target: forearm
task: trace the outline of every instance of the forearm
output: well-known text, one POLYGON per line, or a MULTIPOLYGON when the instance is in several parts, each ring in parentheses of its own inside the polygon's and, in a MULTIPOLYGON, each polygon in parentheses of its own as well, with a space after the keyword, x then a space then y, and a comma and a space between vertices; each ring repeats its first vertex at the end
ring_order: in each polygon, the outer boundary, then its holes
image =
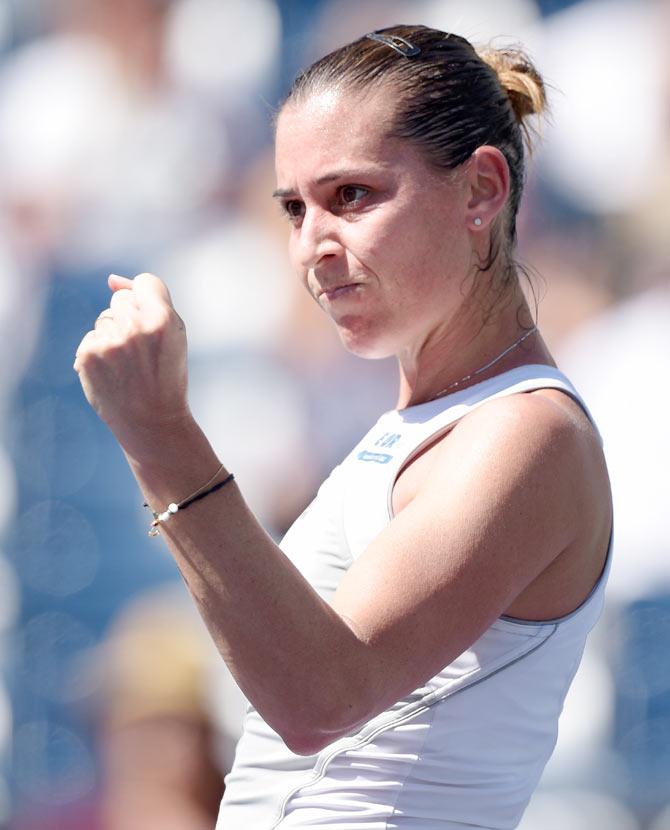
MULTIPOLYGON (((257 522, 234 482, 174 515, 160 529, 212 636, 242 690, 268 723, 297 749, 306 751, 319 733, 332 733, 333 737, 365 718, 368 658, 365 645, 359 641, 344 620, 316 593, 257 522)), ((213 475, 221 465, 203 433, 191 418, 160 433, 122 438, 122 445, 148 504, 155 510, 164 510, 166 505, 193 492, 213 475)))
MULTIPOLYGON (((325 734, 336 737, 369 717, 373 697, 367 648, 333 609, 322 600, 259 525, 233 482, 174 515, 160 527, 215 642, 245 694, 263 716, 296 751, 310 751, 325 734)), ((174 310, 166 286, 152 274, 139 274, 134 280, 110 275, 111 302, 79 344, 74 365, 88 401, 110 428, 123 449, 148 504, 159 513, 198 490, 221 467, 217 457, 191 415, 187 401, 187 353, 184 323, 174 310)))

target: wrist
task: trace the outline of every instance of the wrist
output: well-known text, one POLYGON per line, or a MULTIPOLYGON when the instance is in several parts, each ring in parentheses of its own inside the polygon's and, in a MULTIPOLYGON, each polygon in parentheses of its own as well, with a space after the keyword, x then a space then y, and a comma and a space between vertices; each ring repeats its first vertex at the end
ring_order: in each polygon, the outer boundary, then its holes
POLYGON ((130 466, 149 502, 158 506, 179 500, 195 490, 217 471, 221 463, 200 427, 189 413, 186 417, 156 424, 145 428, 135 427, 132 433, 117 438, 130 466))
POLYGON ((131 463, 151 466, 162 458, 168 458, 173 449, 185 443, 198 443, 202 434, 190 411, 186 410, 161 418, 154 418, 144 421, 123 422, 118 424, 110 424, 110 428, 120 446, 131 463))
MULTIPOLYGON (((234 480, 234 473, 226 473, 224 466, 220 465, 212 477, 194 492, 181 501, 169 503, 164 511, 152 511, 153 517, 148 536, 155 537, 160 533, 160 527, 177 513, 186 509, 197 502, 213 494, 229 484, 234 480), (220 478, 222 474, 226 474, 224 478, 220 478)), ((150 506, 146 502, 145 507, 150 506)))

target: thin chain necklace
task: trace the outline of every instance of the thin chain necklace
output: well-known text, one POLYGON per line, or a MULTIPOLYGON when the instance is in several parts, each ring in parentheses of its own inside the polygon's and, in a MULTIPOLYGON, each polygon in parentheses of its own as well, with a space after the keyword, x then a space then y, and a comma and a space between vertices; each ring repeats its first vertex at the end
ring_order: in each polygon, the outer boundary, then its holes
POLYGON ((519 338, 502 352, 490 361, 476 370, 469 374, 450 384, 428 400, 431 401, 435 400, 454 388, 477 376, 493 366, 509 353, 517 347, 532 334, 536 331, 538 327, 534 326, 519 338))

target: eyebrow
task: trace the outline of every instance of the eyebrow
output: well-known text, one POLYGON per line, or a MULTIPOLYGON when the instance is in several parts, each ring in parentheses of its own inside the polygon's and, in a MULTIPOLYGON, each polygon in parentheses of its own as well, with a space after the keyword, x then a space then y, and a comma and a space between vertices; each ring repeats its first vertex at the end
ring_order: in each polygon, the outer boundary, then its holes
MULTIPOLYGON (((355 179, 360 176, 366 176, 371 174, 372 170, 356 169, 341 169, 323 176, 316 180, 316 185, 319 186, 337 180, 351 178, 355 179)), ((272 198, 286 198, 296 195, 296 190, 290 189, 278 189, 273 192, 272 198)))

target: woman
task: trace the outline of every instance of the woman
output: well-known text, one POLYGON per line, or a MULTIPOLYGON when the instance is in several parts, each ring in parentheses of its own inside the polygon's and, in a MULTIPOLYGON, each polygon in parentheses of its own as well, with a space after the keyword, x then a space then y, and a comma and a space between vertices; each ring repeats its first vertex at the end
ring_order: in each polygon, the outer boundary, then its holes
POLYGON ((397 355, 400 373, 397 409, 385 415, 320 488, 317 497, 277 547, 259 526, 190 414, 186 399, 186 335, 163 284, 155 276, 111 277, 112 302, 82 342, 75 364, 88 399, 117 436, 173 554, 222 655, 252 704, 220 815, 221 829, 326 826, 334 828, 515 828, 553 748, 562 702, 601 606, 612 524, 608 480, 598 435, 579 396, 557 369, 533 322, 517 279, 512 253, 523 174, 524 117, 542 111, 545 96, 539 75, 520 52, 477 52, 462 38, 418 26, 401 26, 368 35, 324 58, 300 76, 279 113, 276 132, 277 198, 290 219, 290 260, 307 288, 334 322, 347 349, 366 357, 397 355))

